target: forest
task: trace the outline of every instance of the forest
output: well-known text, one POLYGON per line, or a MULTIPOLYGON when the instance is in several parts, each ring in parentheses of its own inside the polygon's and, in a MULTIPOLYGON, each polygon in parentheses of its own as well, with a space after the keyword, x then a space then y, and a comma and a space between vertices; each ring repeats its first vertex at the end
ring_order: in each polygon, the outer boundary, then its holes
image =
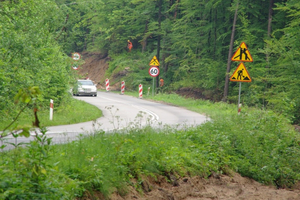
POLYGON ((296 0, 144 0, 0 0, 0 107, 1 117, 13 118, 17 112, 14 98, 18 93, 26 103, 27 96, 34 95, 34 88, 38 87, 41 94, 38 98, 40 106, 48 107, 50 97, 59 103, 66 98, 71 98, 68 92, 70 85, 78 75, 72 68, 71 52, 97 52, 110 57, 109 68, 106 73, 107 77, 120 81, 116 74, 130 65, 129 74, 121 78, 128 82, 128 88, 136 88, 140 82, 151 84, 153 79, 148 75, 149 62, 154 55, 158 58, 160 73, 156 80, 157 85, 160 76, 165 80, 164 92, 170 92, 183 88, 189 88, 201 91, 204 98, 214 101, 224 101, 230 103, 237 103, 240 83, 228 80, 240 63, 232 62, 231 58, 242 42, 246 44, 254 62, 244 62, 252 81, 241 83, 241 103, 248 106, 273 110, 289 119, 292 124, 300 124, 300 81, 298 77, 300 66, 299 50, 300 46, 300 2, 296 0), (126 48, 128 39, 134 44, 130 53, 126 48))

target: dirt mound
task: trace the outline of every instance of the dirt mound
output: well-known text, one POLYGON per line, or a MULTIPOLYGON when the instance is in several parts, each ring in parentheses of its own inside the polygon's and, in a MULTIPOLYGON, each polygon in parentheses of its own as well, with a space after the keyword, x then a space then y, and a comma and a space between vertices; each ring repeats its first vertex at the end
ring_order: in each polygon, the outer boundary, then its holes
POLYGON ((108 68, 108 61, 111 59, 107 56, 109 55, 104 55, 100 53, 96 53, 82 52, 81 54, 82 58, 85 62, 79 69, 79 73, 82 77, 86 78, 87 77, 93 81, 98 84, 97 85, 98 89, 105 89, 105 81, 106 77, 105 76, 105 72, 108 68))
MULTIPOLYGON (((197 177, 188 177, 177 179, 175 176, 167 178, 159 175, 157 178, 144 178, 144 180, 141 184, 141 188, 138 188, 139 192, 132 186, 126 194, 126 192, 122 195, 115 193, 108 199, 113 200, 189 200, 211 200, 215 199, 224 200, 300 200, 300 191, 297 189, 293 190, 277 189, 274 187, 261 185, 261 184, 251 179, 242 177, 238 174, 234 174, 233 176, 219 175, 215 174, 207 179, 197 177)), ((90 197, 85 197, 84 200, 95 199, 104 199, 103 195, 99 194, 95 194, 94 198, 90 197)))

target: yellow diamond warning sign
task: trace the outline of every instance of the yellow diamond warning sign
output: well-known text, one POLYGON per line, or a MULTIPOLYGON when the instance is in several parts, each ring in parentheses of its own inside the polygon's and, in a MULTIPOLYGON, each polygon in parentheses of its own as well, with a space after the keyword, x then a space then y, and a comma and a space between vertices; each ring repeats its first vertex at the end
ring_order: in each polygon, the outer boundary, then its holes
POLYGON ((235 61, 248 62, 253 62, 253 59, 245 43, 243 41, 237 50, 234 54, 231 59, 231 61, 235 61))
POLYGON ((230 81, 241 82, 250 82, 252 81, 250 76, 244 64, 242 63, 241 62, 233 74, 230 78, 230 81))
POLYGON ((160 65, 159 61, 158 61, 156 56, 154 56, 150 62, 149 65, 152 66, 160 66, 160 65))

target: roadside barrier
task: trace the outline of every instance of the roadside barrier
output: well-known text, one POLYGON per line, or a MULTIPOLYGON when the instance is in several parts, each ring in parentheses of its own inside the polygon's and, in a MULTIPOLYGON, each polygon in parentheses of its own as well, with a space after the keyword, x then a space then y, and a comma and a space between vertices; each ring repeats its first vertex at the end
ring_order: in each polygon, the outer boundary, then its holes
POLYGON ((50 99, 50 120, 54 119, 53 118, 53 101, 54 100, 50 99))
POLYGON ((106 90, 108 93, 110 89, 109 86, 109 79, 106 79, 105 83, 106 81, 106 90))
POLYGON ((125 91, 125 82, 123 80, 121 83, 121 94, 123 95, 125 91))
POLYGON ((143 88, 142 84, 140 84, 139 87, 139 98, 142 98, 143 88))

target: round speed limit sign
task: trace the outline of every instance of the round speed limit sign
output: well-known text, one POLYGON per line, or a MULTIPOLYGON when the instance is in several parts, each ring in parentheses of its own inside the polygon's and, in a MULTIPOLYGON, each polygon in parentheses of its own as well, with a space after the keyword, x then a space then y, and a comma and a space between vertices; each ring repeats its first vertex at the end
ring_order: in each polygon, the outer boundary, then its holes
POLYGON ((75 52, 76 53, 72 53, 72 59, 76 61, 80 60, 81 56, 79 53, 75 52))
POLYGON ((159 68, 155 66, 151 66, 149 69, 149 72, 150 76, 155 77, 159 75, 159 68))

